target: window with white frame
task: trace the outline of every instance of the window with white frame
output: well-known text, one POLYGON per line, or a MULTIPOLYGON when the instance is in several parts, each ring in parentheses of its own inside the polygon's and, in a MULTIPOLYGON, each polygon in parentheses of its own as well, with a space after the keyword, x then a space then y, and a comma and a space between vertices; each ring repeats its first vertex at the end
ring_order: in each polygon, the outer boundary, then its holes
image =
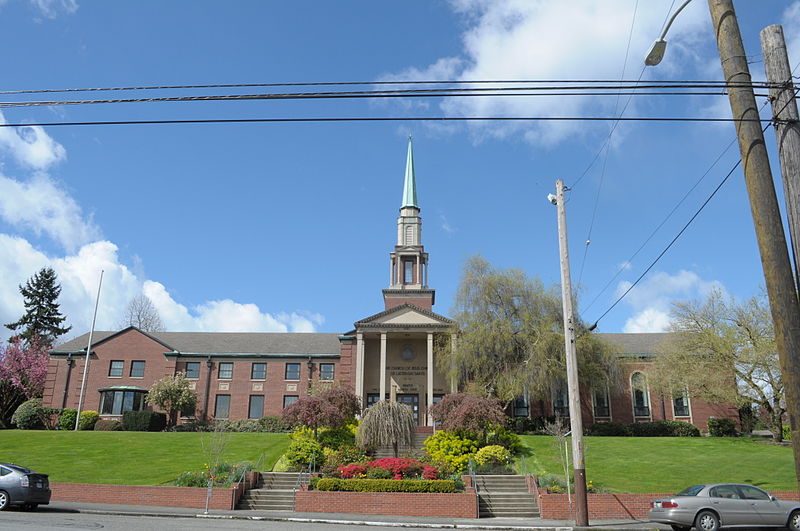
POLYGON ((690 416, 689 399, 688 392, 685 388, 673 395, 673 412, 675 417, 686 417, 690 416))
POLYGON ((335 363, 319 363, 319 380, 334 380, 335 363))
POLYGON ((631 377, 631 388, 634 416, 639 417, 650 417, 650 411, 649 396, 646 377, 642 372, 635 372, 631 377))
POLYGON ((233 362, 220 362, 218 366, 218 379, 232 379, 233 375, 233 362))
POLYGON ((592 392, 592 396, 594 415, 595 418, 610 418, 610 403, 607 383, 603 382, 601 383, 596 383, 593 387, 592 392))
POLYGON ((120 360, 111 360, 109 365, 109 369, 108 376, 114 378, 119 378, 123 376, 124 368, 124 361, 120 360))

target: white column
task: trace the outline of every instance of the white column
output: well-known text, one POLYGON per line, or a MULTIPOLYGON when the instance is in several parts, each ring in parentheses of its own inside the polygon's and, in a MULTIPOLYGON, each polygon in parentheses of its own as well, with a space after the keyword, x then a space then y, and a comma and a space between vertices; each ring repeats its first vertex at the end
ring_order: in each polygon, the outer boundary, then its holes
POLYGON ((356 334, 357 340, 356 365, 355 369, 356 373, 355 391, 364 406, 367 406, 363 394, 364 396, 364 344, 363 333, 359 332, 356 334))
POLYGON ((416 256, 416 263, 414 283, 417 284, 422 285, 422 274, 421 267, 420 256, 418 253, 416 256))
POLYGON ((433 333, 429 332, 427 335, 427 409, 426 407, 427 415, 427 421, 426 425, 433 425, 433 420, 430 414, 430 410, 433 404, 433 381, 434 383, 433 374, 434 369, 433 362, 433 333))
MULTIPOLYGON (((451 374, 450 385, 450 393, 457 393, 457 380, 455 374, 451 374)), ((451 348, 454 355, 457 347, 457 334, 451 334, 451 348)))
POLYGON ((383 331, 380 336, 380 387, 379 385, 380 393, 380 400, 384 400, 386 395, 386 374, 387 368, 386 364, 387 358, 387 334, 383 331))

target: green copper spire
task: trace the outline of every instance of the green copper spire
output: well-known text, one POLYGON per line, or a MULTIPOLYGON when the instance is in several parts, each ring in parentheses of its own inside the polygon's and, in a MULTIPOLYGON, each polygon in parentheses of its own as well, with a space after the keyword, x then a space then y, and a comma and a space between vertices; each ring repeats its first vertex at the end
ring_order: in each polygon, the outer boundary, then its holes
POLYGON ((409 135, 407 158, 405 173, 405 177, 403 197, 401 208, 412 207, 419 209, 417 202, 413 159, 412 140, 409 135))

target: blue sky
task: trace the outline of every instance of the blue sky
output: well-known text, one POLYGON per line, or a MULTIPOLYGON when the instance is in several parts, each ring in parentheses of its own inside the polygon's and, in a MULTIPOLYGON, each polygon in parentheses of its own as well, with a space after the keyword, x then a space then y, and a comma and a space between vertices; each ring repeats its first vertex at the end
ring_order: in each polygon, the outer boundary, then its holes
MULTIPOLYGON (((609 136, 608 122, 444 123, 405 122, 313 123, 87 126, 0 128, 0 323, 16 320, 24 311, 17 287, 44 265, 55 267, 63 286, 61 304, 75 335, 88 331, 100 269, 105 270, 97 328, 115 329, 129 300, 142 292, 152 298, 169 330, 347 332, 354 321, 380 311, 401 197, 407 135, 413 134, 424 243, 430 255, 430 285, 437 290, 436 312, 449 314, 464 259, 478 253, 500 268, 518 267, 550 284, 560 281, 555 208, 545 200, 560 177, 573 186, 567 207, 574 283, 579 283, 581 318, 593 323, 662 250, 739 158, 734 145, 636 258, 629 258, 735 137, 731 123, 624 122, 613 132, 609 149, 591 164, 609 136)), ((79 2, 72 0, 0 0, 0 41, 3 90, 238 83, 405 80, 548 79, 638 79, 645 54, 675 2, 671 0, 508 0, 284 2, 79 2)), ((659 331, 668 326, 670 301, 700 297, 714 285, 741 299, 757 293, 763 278, 741 171, 737 171, 688 231, 631 294, 599 322, 600 332, 659 331)), ((4 122, 296 117, 434 116, 611 116, 625 105, 626 97, 554 97, 150 103, 0 108, 4 122)), ((672 25, 665 62, 643 72, 642 80, 718 80, 721 74, 705 0, 695 0, 672 25)), ((757 33, 768 24, 783 23, 794 62, 800 60, 800 1, 738 0, 736 4, 754 78, 764 79, 757 33)), ((637 96, 627 105, 625 116, 730 116, 725 96, 637 96)), ((254 93, 265 89, 182 90, 182 95, 254 93)), ((142 92, 70 94, 74 98, 145 97, 142 92)), ((767 131, 775 177, 779 176, 772 129, 767 131)), ((13 102, 46 97, 3 94, 2 101, 13 102)), ((167 91, 149 91, 148 96, 178 95, 167 91)))

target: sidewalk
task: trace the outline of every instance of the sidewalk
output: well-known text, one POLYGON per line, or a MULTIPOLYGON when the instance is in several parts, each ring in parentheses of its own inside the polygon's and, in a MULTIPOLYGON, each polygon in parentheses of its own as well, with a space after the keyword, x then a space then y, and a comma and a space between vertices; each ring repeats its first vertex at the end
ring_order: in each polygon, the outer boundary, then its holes
POLYGON ((637 520, 592 520, 588 528, 575 527, 574 521, 552 520, 528 518, 443 519, 432 517, 414 517, 379 515, 367 515, 323 513, 302 513, 287 511, 240 510, 232 511, 210 510, 207 515, 200 509, 127 505, 78 503, 54 501, 46 506, 40 506, 38 510, 44 512, 76 512, 81 513, 138 516, 184 518, 242 519, 274 521, 362 525, 386 527, 445 528, 503 530, 555 530, 559 531, 591 529, 635 531, 648 530, 669 530, 670 526, 637 520))

